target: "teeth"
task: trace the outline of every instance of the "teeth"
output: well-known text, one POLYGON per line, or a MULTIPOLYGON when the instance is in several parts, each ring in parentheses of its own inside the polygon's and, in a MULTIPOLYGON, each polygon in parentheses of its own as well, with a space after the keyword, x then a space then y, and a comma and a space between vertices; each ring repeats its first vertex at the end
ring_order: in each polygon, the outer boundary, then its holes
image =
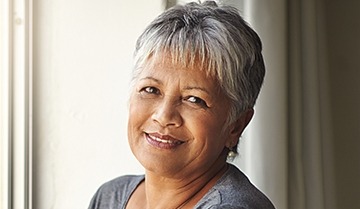
POLYGON ((177 142, 172 140, 167 140, 163 139, 153 136, 149 135, 150 138, 156 141, 163 143, 173 144, 177 142))

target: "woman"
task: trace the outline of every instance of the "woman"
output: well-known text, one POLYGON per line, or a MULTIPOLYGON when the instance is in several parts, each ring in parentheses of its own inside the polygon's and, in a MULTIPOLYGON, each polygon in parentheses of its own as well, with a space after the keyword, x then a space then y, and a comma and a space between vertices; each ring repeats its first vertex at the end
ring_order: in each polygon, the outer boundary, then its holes
POLYGON ((274 208, 271 202, 258 189, 253 186, 241 171, 226 162, 229 155, 234 156, 240 136, 252 117, 254 105, 262 84, 265 70, 261 50, 261 43, 259 37, 244 21, 239 15, 237 10, 231 7, 219 6, 212 0, 202 4, 194 3, 174 7, 164 12, 151 23, 137 41, 133 82, 130 102, 128 128, 128 140, 133 153, 145 169, 145 175, 137 176, 123 176, 104 184, 97 192, 93 198, 89 208, 100 209, 111 208, 162 208, 166 209, 187 208, 274 208))

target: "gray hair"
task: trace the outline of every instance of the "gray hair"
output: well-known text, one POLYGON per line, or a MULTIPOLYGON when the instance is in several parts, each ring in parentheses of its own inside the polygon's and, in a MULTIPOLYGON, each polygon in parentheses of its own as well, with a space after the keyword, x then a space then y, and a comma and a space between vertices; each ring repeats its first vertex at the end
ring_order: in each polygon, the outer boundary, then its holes
POLYGON ((177 5, 169 9, 160 15, 149 25, 138 39, 134 56, 135 62, 134 75, 134 80, 141 71, 141 67, 152 57, 159 58, 160 54, 165 52, 171 59, 174 63, 179 63, 185 66, 200 66, 200 70, 204 70, 208 75, 213 76, 217 79, 221 88, 229 99, 231 106, 228 121, 228 123, 234 122, 240 115, 244 111, 254 106, 263 82, 265 71, 264 61, 261 53, 262 45, 259 37, 255 31, 249 27, 239 14, 238 10, 234 7, 222 5, 218 5, 213 1, 206 1, 203 3, 196 3, 194 2, 183 5, 177 5))

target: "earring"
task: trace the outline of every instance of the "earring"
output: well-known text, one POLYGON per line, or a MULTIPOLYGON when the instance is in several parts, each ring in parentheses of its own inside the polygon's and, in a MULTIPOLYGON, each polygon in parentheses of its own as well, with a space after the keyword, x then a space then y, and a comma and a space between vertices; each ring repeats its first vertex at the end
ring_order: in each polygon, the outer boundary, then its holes
POLYGON ((233 161, 238 154, 234 151, 233 152, 233 148, 229 148, 229 150, 227 158, 229 161, 233 161))

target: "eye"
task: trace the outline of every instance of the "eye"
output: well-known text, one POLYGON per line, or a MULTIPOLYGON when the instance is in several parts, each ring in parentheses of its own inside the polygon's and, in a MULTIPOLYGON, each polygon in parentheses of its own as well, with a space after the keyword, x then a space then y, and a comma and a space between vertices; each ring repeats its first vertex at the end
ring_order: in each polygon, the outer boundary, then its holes
POLYGON ((148 87, 141 88, 139 92, 142 96, 146 97, 150 97, 158 95, 160 95, 160 90, 158 88, 150 86, 146 86, 148 87))
POLYGON ((141 90, 141 91, 151 94, 159 94, 160 93, 159 89, 158 89, 155 87, 148 86, 150 87, 146 87, 141 90))
POLYGON ((198 97, 192 96, 190 96, 185 99, 185 100, 193 104, 203 107, 208 107, 208 106, 204 100, 198 97))

